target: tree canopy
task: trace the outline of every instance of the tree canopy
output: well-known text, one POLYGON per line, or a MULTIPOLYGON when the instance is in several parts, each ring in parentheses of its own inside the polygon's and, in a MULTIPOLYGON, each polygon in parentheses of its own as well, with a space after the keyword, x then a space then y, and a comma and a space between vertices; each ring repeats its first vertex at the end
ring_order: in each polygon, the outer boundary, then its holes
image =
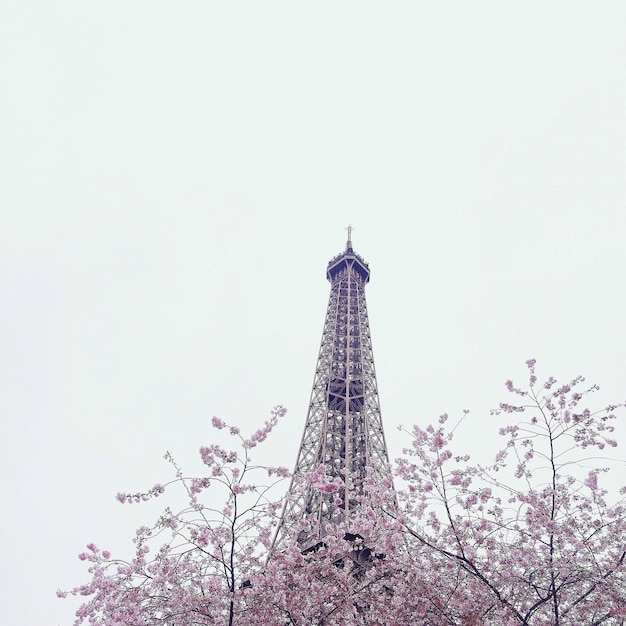
MULTIPOLYGON (((552 377, 538 383, 534 360, 528 360, 529 382, 521 387, 508 380, 505 386, 514 399, 491 412, 503 442, 488 464, 476 464, 455 438, 456 428, 445 413, 432 425, 404 429, 407 445, 393 465, 395 484, 378 484, 374 470, 357 513, 349 523, 328 528, 317 547, 302 554, 295 541, 271 550, 283 503, 287 468, 256 465, 252 460, 253 449, 263 444, 286 411, 278 406, 261 428, 250 436, 214 417, 212 426, 231 442, 228 447, 215 443, 199 448, 205 471, 202 476, 187 477, 171 456, 174 479, 143 492, 118 494, 119 502, 130 503, 163 496, 182 488, 187 505, 176 511, 167 506, 154 524, 137 529, 134 556, 124 561, 90 543, 78 557, 89 565, 89 582, 58 594, 86 596, 74 623, 96 626, 273 626, 331 626, 347 624, 530 626, 614 626, 626 624, 626 489, 609 490, 607 477, 621 462, 613 456, 615 421, 624 403, 595 408, 590 404, 598 386, 586 386, 583 376, 562 384, 552 377)), ((292 490, 314 484, 319 490, 332 491, 338 478, 326 477, 323 465, 309 476, 295 477, 292 490)))

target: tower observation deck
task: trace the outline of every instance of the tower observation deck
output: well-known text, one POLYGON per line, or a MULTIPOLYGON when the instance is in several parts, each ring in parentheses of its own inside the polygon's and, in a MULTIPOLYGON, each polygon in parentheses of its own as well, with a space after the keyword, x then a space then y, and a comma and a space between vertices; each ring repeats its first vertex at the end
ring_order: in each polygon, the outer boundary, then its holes
POLYGON ((350 521, 367 492, 366 476, 369 468, 382 479, 389 475, 388 456, 382 424, 365 293, 365 287, 370 278, 369 265, 353 250, 349 226, 346 249, 328 263, 326 275, 331 287, 306 423, 297 459, 294 475, 274 543, 274 550, 284 541, 296 541, 303 552, 316 545, 339 524, 344 523, 349 529, 350 521), (318 469, 321 464, 325 466, 326 480, 338 479, 339 490, 329 493, 301 484, 302 477, 318 469))

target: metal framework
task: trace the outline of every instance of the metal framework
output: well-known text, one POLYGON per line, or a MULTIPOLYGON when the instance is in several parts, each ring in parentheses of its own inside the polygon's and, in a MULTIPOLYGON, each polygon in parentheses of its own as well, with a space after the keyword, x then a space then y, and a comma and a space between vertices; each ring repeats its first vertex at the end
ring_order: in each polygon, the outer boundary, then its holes
POLYGON ((307 418, 292 482, 274 542, 274 550, 285 540, 296 540, 301 550, 306 551, 318 544, 337 524, 350 522, 363 497, 367 497, 366 473, 368 467, 382 479, 389 475, 388 457, 381 417, 365 294, 365 287, 370 277, 369 265, 353 250, 349 226, 346 250, 328 262, 327 275, 331 288, 307 418), (339 491, 328 493, 301 484, 301 479, 324 464, 327 479, 338 479, 339 491), (302 528, 295 537, 295 526, 302 528))

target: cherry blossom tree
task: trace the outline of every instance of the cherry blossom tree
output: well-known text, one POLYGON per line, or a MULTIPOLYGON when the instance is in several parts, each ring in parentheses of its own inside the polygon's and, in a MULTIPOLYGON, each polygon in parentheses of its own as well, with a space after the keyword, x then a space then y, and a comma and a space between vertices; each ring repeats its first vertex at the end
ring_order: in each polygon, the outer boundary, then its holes
MULTIPOLYGON (((318 543, 303 551, 299 549, 295 539, 271 553, 271 558, 253 586, 259 593, 259 606, 271 599, 272 608, 281 616, 277 624, 326 626, 364 624, 390 624, 388 608, 393 599, 396 573, 399 563, 405 568, 404 528, 398 520, 386 513, 394 499, 390 484, 380 480, 371 467, 365 481, 365 495, 354 495, 361 503, 349 522, 330 525, 324 529, 323 538, 318 543)), ((324 478, 324 473, 317 470, 309 476, 302 477, 302 488, 312 485, 324 492, 334 492, 327 487, 337 487, 338 476, 324 478)), ((302 526, 294 528, 294 535, 307 526, 304 520, 302 526)), ((275 622, 261 620, 257 624, 269 624, 275 622)))
POLYGON ((448 416, 442 415, 437 425, 422 428, 415 426, 409 433, 413 443, 398 464, 398 472, 408 487, 401 492, 404 508, 403 522, 413 550, 426 556, 439 578, 438 599, 450 598, 449 623, 465 623, 460 607, 481 624, 576 626, 618 625, 626 623, 626 507, 623 499, 609 504, 609 489, 602 484, 614 462, 607 453, 618 444, 613 438, 614 422, 623 404, 592 410, 585 404, 598 387, 585 387, 582 376, 560 386, 553 377, 538 385, 534 360, 528 360, 529 385, 521 389, 508 380, 505 386, 517 399, 512 403, 503 403, 491 414, 502 422, 499 432, 506 442, 490 466, 471 465, 469 455, 455 453, 452 448, 454 430, 447 430, 448 416))
MULTIPOLYGON (((295 526, 293 539, 272 552, 272 543, 283 502, 277 484, 290 474, 285 468, 254 465, 250 453, 269 436, 285 409, 275 408, 265 426, 249 437, 214 417, 215 434, 229 437, 232 449, 214 443, 199 450, 206 470, 202 477, 186 477, 169 454, 175 474, 173 481, 142 493, 117 495, 122 503, 139 502, 181 490, 186 504, 178 513, 167 507, 154 525, 137 530, 134 558, 123 561, 91 544, 79 557, 89 565, 90 582, 64 593, 86 596, 75 623, 96 626, 218 625, 239 626, 339 626, 350 624, 440 626, 617 626, 626 624, 626 506, 623 489, 610 489, 615 420, 623 404, 596 410, 587 407, 598 387, 586 387, 581 376, 564 385, 551 378, 539 385, 532 359, 527 388, 505 383, 515 402, 500 404, 489 419, 498 427, 504 443, 489 465, 474 464, 465 450, 454 452, 455 432, 444 414, 435 425, 405 430, 410 443, 396 464, 396 497, 390 497, 390 484, 377 484, 375 468, 370 468, 358 513, 346 524, 325 529, 323 541, 303 552, 297 547, 295 526)), ((299 477, 293 484, 333 492, 339 477, 326 477, 323 465, 309 476, 299 477)))
MULTIPOLYGON (((231 450, 216 443, 200 448, 200 455, 207 470, 203 477, 186 477, 168 452, 166 456, 174 468, 175 478, 165 485, 157 484, 145 493, 119 493, 117 499, 123 503, 141 503, 180 487, 188 504, 175 514, 168 506, 155 524, 137 529, 134 558, 129 561, 118 559, 91 543, 79 558, 89 564, 90 581, 69 591, 58 591, 59 596, 75 595, 89 598, 78 610, 75 625, 112 626, 188 626, 195 625, 262 626, 354 624, 378 612, 376 601, 382 589, 389 594, 389 574, 377 549, 394 550, 402 530, 401 523, 374 512, 375 502, 365 502, 360 514, 347 526, 336 527, 314 551, 302 555, 295 542, 268 558, 283 501, 274 487, 290 474, 285 468, 254 465, 250 452, 265 440, 285 411, 278 406, 261 430, 246 438, 237 428, 213 417, 212 426, 230 437, 236 445, 231 450)), ((310 482, 323 492, 336 481, 318 468, 311 476, 302 477, 302 489, 310 482)))
POLYGON ((267 437, 286 410, 278 406, 263 427, 249 437, 244 437, 237 427, 229 427, 221 419, 213 418, 212 424, 215 429, 225 431, 237 445, 235 449, 227 449, 216 443, 200 448, 200 455, 206 468, 205 476, 188 478, 168 452, 166 456, 174 468, 175 478, 166 485, 156 485, 146 493, 119 493, 117 499, 124 503, 136 503, 156 497, 177 487, 183 490, 188 505, 175 513, 168 506, 154 525, 140 527, 136 532, 134 558, 128 562, 117 558, 91 544, 78 557, 89 563, 90 582, 58 595, 82 595, 90 599, 78 609, 76 624, 119 626, 163 624, 170 626, 241 623, 240 617, 250 611, 247 584, 262 567, 271 544, 273 527, 282 500, 271 498, 272 487, 290 473, 284 468, 255 466, 249 453, 267 437), (211 498, 203 498, 207 491, 216 492, 211 498))

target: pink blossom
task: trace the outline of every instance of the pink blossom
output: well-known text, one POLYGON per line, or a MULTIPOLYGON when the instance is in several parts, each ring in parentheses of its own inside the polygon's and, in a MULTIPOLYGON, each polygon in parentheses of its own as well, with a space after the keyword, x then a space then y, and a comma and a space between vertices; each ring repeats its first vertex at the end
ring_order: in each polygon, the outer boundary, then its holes
POLYGON ((585 481, 585 485, 591 489, 591 490, 595 490, 598 488, 598 484, 597 479, 598 479, 597 472, 595 471, 590 471, 585 481))
POLYGON ((226 425, 225 424, 220 418, 214 416, 213 418, 212 416, 212 424, 215 428, 219 429, 223 429, 226 425))

